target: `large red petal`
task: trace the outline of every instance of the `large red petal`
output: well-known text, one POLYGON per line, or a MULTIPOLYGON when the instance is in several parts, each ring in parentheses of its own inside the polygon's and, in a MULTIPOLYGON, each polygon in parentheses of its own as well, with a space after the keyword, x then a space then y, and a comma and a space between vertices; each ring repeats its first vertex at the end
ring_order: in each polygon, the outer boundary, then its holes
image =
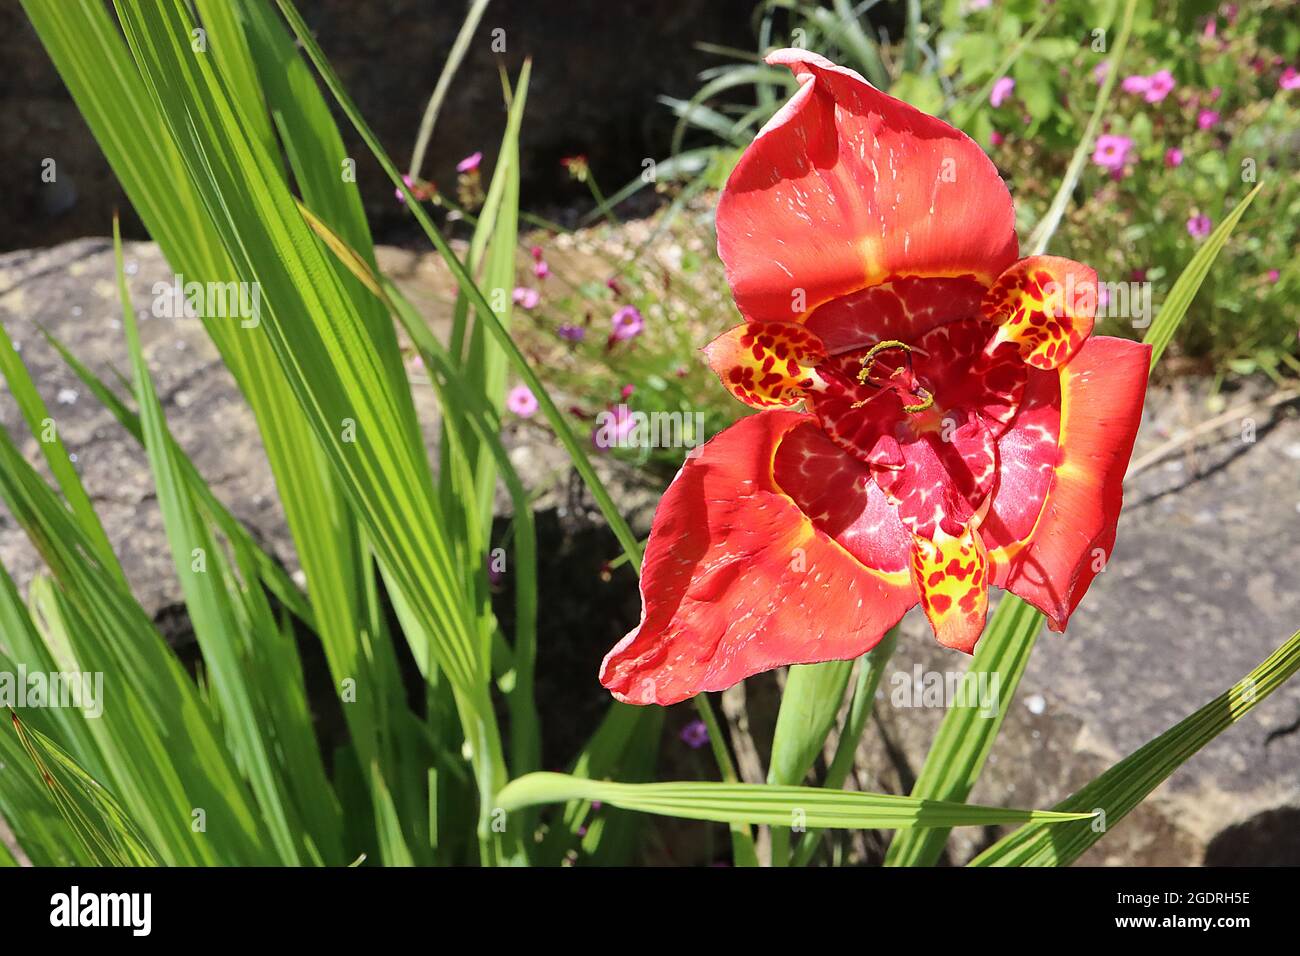
POLYGON ((803 84, 791 100, 776 114, 742 156, 719 201, 717 217, 718 245, 738 307, 746 317, 779 320, 799 317, 833 299, 901 277, 970 277, 985 288, 1018 257, 1011 198, 991 161, 967 135, 870 86, 859 75, 805 50, 782 50, 768 56, 768 63, 788 65, 803 84))
POLYGON ((724 689, 755 673, 786 664, 854 658, 868 651, 917 599, 906 571, 886 574, 864 566, 827 534, 825 515, 814 521, 775 482, 773 465, 784 437, 803 424, 815 422, 810 416, 786 411, 767 411, 745 418, 710 441, 686 462, 656 511, 642 574, 643 620, 605 657, 599 678, 618 700, 637 704, 673 704, 703 691, 724 689))
POLYGON ((1093 336, 1060 370, 1060 434, 1058 460, 1042 510, 1027 538, 994 549, 987 535, 995 585, 1010 590, 1047 614, 1051 628, 1060 632, 1112 552, 1121 505, 1123 481, 1141 416, 1151 354, 1150 346, 1114 338, 1093 336))

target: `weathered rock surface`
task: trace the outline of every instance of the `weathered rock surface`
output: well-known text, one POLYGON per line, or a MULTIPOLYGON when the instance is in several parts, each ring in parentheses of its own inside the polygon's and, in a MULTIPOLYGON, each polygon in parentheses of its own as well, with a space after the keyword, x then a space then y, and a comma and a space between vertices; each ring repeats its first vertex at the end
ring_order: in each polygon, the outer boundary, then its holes
MULTIPOLYGON (((1296 540, 1300 540, 1300 416, 1285 408, 1252 414, 1255 442, 1246 442, 1236 426, 1207 437, 1194 454, 1183 451, 1131 477, 1115 555, 1070 623, 1068 635, 1043 634, 973 799, 990 804, 1049 806, 1219 693, 1264 659, 1300 622, 1296 540)), ((49 249, 0 255, 0 321, 21 346, 144 606, 155 614, 180 600, 143 453, 83 389, 36 332, 44 325, 101 375, 127 367, 108 242, 92 238, 49 249)), ((1291 682, 1203 751, 1084 858, 1089 862, 1154 864, 1300 862, 1300 681, 1291 682)), ((533 423, 509 431, 511 454, 531 487, 541 490, 539 526, 547 545, 541 579, 544 627, 539 654, 539 701, 548 720, 547 765, 560 765, 608 701, 593 679, 601 654, 637 620, 636 584, 625 568, 601 584, 598 569, 616 550, 570 470, 565 453, 533 423)), ((291 569, 296 563, 252 418, 198 323, 149 318, 140 323, 145 349, 171 427, 217 493, 291 569)), ((918 769, 944 709, 895 706, 891 692, 920 665, 922 672, 964 670, 968 659, 936 646, 918 615, 912 615, 881 687, 876 723, 859 755, 859 786, 905 792, 918 769)), ((1201 383, 1186 382, 1151 392, 1137 457, 1209 416, 1201 383)), ((428 258, 385 248, 380 264, 426 306, 446 297, 446 280, 428 258)), ((125 250, 136 304, 147 316, 153 282, 170 275, 155 246, 139 242, 125 250)), ((40 564, 20 529, 0 513, 0 560, 23 585, 40 564)), ((775 677, 749 681, 749 722, 761 753, 770 737, 775 677)), ((643 529, 656 494, 602 461, 626 508, 643 529)), ((0 420, 34 461, 39 455, 7 393, 0 395, 0 420)), ((965 829, 954 834, 951 860, 963 863, 996 835, 965 829)), ((431 444, 437 421, 432 394, 415 376, 414 395, 431 444)), ((878 855, 880 843, 858 841, 866 859, 878 855)), ((1227 399, 1233 407, 1250 399, 1246 390, 1227 399)), ((693 715, 673 714, 674 727, 693 715)))

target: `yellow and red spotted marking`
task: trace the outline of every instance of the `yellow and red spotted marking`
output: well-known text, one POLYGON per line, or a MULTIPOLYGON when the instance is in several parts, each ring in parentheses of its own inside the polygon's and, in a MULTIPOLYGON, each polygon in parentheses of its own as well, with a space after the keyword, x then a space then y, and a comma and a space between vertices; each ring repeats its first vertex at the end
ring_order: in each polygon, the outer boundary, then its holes
POLYGON ((966 525, 958 536, 950 535, 940 529, 934 537, 915 536, 911 557, 912 578, 920 597, 920 602, 938 641, 943 645, 971 653, 983 630, 987 613, 989 580, 987 555, 974 525, 966 525))
POLYGON ((800 324, 792 322, 751 322, 726 331, 703 349, 710 365, 728 390, 742 402, 756 408, 787 407, 798 403, 819 381, 814 367, 826 359, 826 352, 819 338, 800 324))
POLYGON ((1021 260, 1006 270, 986 292, 981 305, 983 317, 999 326, 989 348, 990 354, 1004 342, 1015 343, 1025 364, 1048 371, 1068 362, 1091 333, 1094 323, 1098 291, 1096 272, 1085 265, 1061 257, 1034 256, 1021 260))

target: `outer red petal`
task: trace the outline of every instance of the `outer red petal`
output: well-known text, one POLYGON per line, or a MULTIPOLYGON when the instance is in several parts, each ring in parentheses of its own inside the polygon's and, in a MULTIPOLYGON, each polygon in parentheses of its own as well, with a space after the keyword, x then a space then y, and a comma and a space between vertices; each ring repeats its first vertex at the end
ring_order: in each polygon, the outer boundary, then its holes
POLYGON ((990 550, 994 585, 1006 588, 1044 611, 1053 630, 1062 631, 1092 581, 1110 557, 1122 502, 1123 481, 1140 421, 1149 368, 1151 346, 1114 338, 1095 336, 1088 339, 1067 365, 1059 368, 1061 404, 1059 459, 1043 508, 1027 539, 990 550))
POLYGON ((659 504, 648 545, 642 576, 642 623, 615 646, 602 663, 600 679, 616 698, 632 704, 673 704, 703 691, 724 689, 755 673, 786 664, 853 658, 869 650, 917 599, 906 571, 886 574, 864 566, 820 528, 774 481, 774 461, 783 438, 801 425, 815 421, 811 416, 785 411, 765 411, 742 420, 707 443, 696 457, 689 458, 659 504))
POLYGON ((737 304, 746 317, 778 320, 798 317, 832 299, 903 276, 971 276, 985 287, 1018 258, 1011 197, 990 160, 969 136, 872 87, 857 74, 805 50, 782 50, 769 55, 768 63, 788 65, 803 85, 772 119, 741 158, 720 199, 717 212, 718 245, 737 304))

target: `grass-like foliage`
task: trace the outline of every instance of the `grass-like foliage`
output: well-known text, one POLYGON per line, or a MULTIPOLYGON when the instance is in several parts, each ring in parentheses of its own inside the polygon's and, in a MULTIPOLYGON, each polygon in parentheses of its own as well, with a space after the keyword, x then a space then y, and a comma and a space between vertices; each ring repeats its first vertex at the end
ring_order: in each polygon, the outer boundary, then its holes
MULTIPOLYGON (((526 122, 529 67, 507 81, 507 127, 468 251, 456 254, 409 190, 348 97, 290 0, 114 0, 111 13, 100 0, 23 0, 24 8, 137 211, 174 271, 198 282, 245 283, 261 290, 258 323, 207 316, 204 325, 257 421, 306 583, 301 589, 220 502, 171 435, 141 347, 116 241, 124 333, 131 360, 127 395, 99 379, 58 341, 52 344, 147 457, 175 571, 202 658, 198 681, 185 670, 130 590, 88 494, 56 433, 43 439, 50 413, 9 338, 0 332, 0 369, 45 460, 44 473, 20 454, 20 439, 0 428, 0 495, 47 565, 24 597, 0 568, 0 670, 102 674, 102 714, 33 706, 8 716, 0 733, 0 814, 16 839, 16 854, 0 844, 0 863, 139 865, 553 864, 636 860, 636 814, 593 813, 593 805, 731 824, 737 862, 757 862, 753 825, 772 826, 772 862, 816 860, 820 827, 899 829, 890 863, 931 863, 955 825, 1024 824, 979 863, 1068 863, 1188 757, 1300 667, 1300 640, 1294 637, 1244 683, 1142 749, 1052 812, 966 805, 999 725, 953 709, 911 796, 842 790, 893 638, 862 661, 791 670, 766 785, 738 784, 716 722, 713 736, 722 780, 644 784, 653 774, 663 713, 614 703, 563 774, 541 773, 539 717, 534 701, 539 561, 528 495, 499 439, 503 400, 511 376, 527 383, 635 568, 639 546, 570 427, 512 337, 511 295, 519 235, 519 135, 526 122), (369 145, 460 287, 450 341, 441 341, 379 268, 334 116, 336 107, 369 145), (345 723, 345 743, 326 752, 315 728, 298 648, 301 640, 319 641, 345 723), (514 502, 508 557, 516 606, 511 629, 501 627, 490 602, 493 502, 499 485, 514 502), (398 347, 397 324, 418 348, 438 398, 442 429, 432 468, 398 347), (848 698, 838 752, 818 786, 802 786, 848 698), (405 686, 400 660, 409 653, 419 673, 418 693, 405 686), (795 822, 815 828, 791 845, 795 822)), ((973 666, 1000 672, 1005 695, 1013 693, 1041 624, 1036 612, 1009 598, 999 608, 973 666)), ((1201 250, 1150 332, 1160 353, 1253 192, 1201 250)), ((730 81, 758 81, 769 106, 780 92, 766 69, 730 81)), ((840 37, 877 69, 870 48, 851 35, 840 37)))

